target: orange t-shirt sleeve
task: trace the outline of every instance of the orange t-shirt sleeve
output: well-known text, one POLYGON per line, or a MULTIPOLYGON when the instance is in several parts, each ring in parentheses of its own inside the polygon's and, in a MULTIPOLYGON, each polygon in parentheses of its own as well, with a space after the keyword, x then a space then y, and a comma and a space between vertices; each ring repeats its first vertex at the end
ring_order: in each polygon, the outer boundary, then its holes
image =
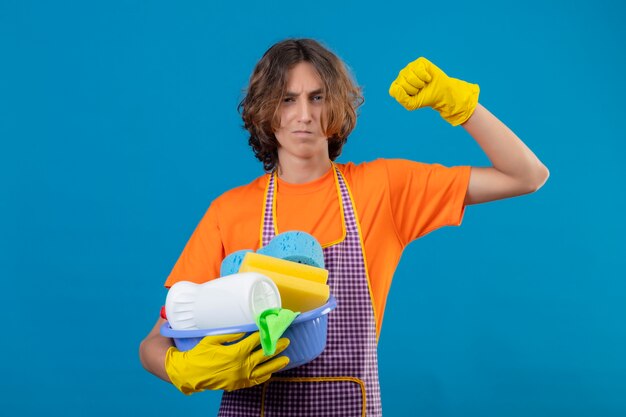
POLYGON ((448 167, 438 164, 428 164, 406 160, 387 160, 390 195, 390 202, 392 209, 394 224, 404 245, 438 228, 445 226, 457 226, 461 224, 464 212, 464 201, 469 182, 471 167, 467 166, 448 167))
POLYGON ((202 283, 210 280, 219 277, 221 262, 225 255, 219 227, 217 208, 216 202, 213 202, 197 226, 172 270, 165 283, 165 287, 169 287, 179 281, 189 281, 197 283, 202 283))

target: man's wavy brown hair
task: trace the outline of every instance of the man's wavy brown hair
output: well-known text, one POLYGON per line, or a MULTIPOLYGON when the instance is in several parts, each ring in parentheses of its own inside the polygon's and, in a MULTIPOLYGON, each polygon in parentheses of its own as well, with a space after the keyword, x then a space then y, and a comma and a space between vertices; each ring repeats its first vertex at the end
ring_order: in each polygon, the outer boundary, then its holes
POLYGON ((279 144, 274 133, 280 126, 279 108, 284 97, 287 74, 297 63, 308 62, 315 67, 324 85, 325 105, 322 122, 328 142, 330 159, 334 161, 340 154, 343 146, 355 126, 357 117, 357 109, 364 101, 360 87, 356 85, 342 60, 318 42, 311 39, 288 39, 275 44, 267 50, 254 69, 244 97, 238 107, 244 123, 244 128, 250 133, 249 142, 255 155, 263 164, 266 172, 273 171, 277 165, 279 144))

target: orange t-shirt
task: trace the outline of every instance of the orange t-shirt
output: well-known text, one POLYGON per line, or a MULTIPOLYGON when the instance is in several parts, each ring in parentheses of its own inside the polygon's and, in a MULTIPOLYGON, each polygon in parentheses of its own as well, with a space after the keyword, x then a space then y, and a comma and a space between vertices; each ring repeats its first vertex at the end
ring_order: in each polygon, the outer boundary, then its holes
MULTIPOLYGON (((357 164, 336 164, 350 188, 360 227, 372 294, 378 334, 380 333, 386 300, 394 273, 404 248, 412 241, 442 226, 460 226, 464 211, 464 200, 468 185, 471 166, 445 167, 438 164, 427 164, 405 160, 378 159, 372 162, 357 164)), ((257 250, 260 246, 260 233, 268 173, 245 185, 226 192, 213 201, 192 235, 165 283, 166 288, 181 280, 202 283, 218 277, 223 257, 235 251, 245 249, 257 250)), ((312 235, 324 246, 337 242, 343 235, 340 206, 334 176, 331 168, 325 175, 314 181, 303 184, 289 184, 277 177, 276 190, 276 220, 278 233, 294 230, 304 231, 312 235)))

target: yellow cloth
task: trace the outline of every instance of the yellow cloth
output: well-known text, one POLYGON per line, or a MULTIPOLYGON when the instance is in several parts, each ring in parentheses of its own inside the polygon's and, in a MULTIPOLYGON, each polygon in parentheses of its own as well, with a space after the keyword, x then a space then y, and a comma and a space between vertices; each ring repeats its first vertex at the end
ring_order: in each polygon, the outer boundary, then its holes
POLYGON ((173 346, 167 350, 165 361, 165 369, 172 383, 182 392, 187 395, 204 390, 224 390, 229 391, 253 386, 264 382, 270 378, 272 373, 276 372, 285 367, 289 362, 289 358, 285 356, 273 359, 277 355, 286 349, 290 341, 284 337, 278 340, 275 353, 266 357, 262 349, 255 350, 260 344, 260 336, 258 331, 238 342, 228 345, 223 344, 235 341, 243 337, 244 333, 204 337, 192 350, 182 352, 173 346))
POLYGON ((409 111, 425 107, 431 107, 438 111, 445 120, 454 126, 460 125, 470 118, 478 102, 479 86, 457 79, 449 77, 435 65, 425 58, 421 57, 410 63, 400 71, 398 77, 392 82, 388 93, 409 111))

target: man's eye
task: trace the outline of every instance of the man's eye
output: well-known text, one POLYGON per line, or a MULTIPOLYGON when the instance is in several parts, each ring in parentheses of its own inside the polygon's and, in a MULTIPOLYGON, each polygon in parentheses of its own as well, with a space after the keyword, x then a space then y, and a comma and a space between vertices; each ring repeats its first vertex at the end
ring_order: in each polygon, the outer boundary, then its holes
POLYGON ((313 101, 323 101, 324 97, 325 96, 319 95, 317 95, 312 97, 313 101))

